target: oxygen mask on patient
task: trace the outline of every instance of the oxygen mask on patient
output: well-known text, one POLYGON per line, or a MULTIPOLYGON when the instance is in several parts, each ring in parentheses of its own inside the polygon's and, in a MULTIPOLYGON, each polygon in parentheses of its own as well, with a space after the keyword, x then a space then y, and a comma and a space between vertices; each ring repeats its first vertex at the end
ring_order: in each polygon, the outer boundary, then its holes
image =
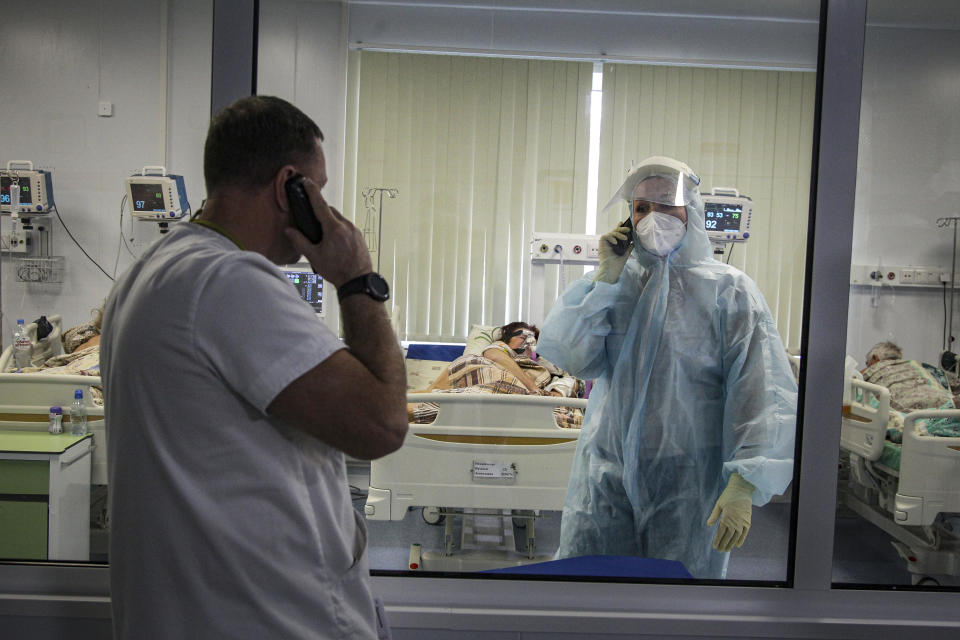
POLYGON ((534 332, 528 329, 523 329, 510 338, 510 343, 515 344, 514 338, 522 338, 523 342, 518 347, 512 347, 514 351, 517 355, 531 355, 536 347, 537 341, 534 332))

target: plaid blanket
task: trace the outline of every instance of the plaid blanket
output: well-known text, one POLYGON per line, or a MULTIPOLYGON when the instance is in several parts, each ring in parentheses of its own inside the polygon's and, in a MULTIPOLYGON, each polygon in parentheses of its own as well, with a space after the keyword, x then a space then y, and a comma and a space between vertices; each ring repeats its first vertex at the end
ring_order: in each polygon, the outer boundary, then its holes
MULTIPOLYGON (((538 394, 528 391, 523 383, 512 374, 498 366, 493 361, 478 355, 465 355, 452 362, 448 369, 448 373, 451 389, 447 391, 434 391, 446 393, 476 393, 499 394, 548 395, 542 389, 551 382, 552 376, 548 370, 528 357, 518 356, 514 358, 517 363, 535 382, 540 389, 538 394)), ((411 406, 407 414, 412 424, 428 424, 434 421, 439 411, 439 405, 435 403, 416 403, 411 406)), ((583 420, 583 410, 567 407, 555 407, 554 414, 557 424, 560 428, 580 428, 583 420)))

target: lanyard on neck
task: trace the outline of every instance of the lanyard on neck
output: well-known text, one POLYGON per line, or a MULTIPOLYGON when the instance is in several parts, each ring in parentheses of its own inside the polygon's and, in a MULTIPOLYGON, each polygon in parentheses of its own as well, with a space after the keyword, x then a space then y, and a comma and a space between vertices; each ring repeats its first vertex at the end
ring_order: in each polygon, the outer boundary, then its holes
POLYGON ((236 238, 220 225, 207 219, 195 218, 190 222, 207 228, 225 237, 234 243, 240 250, 245 250, 245 248, 236 238))

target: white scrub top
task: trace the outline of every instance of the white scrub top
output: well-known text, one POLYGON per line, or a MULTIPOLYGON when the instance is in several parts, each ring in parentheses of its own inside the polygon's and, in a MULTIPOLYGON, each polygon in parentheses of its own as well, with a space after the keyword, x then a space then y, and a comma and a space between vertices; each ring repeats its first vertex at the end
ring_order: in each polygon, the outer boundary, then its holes
POLYGON ((365 524, 352 506, 342 452, 264 412, 277 393, 344 345, 322 324, 275 265, 256 252, 242 251, 227 238, 197 225, 180 223, 117 280, 105 308, 101 354, 109 451, 110 545, 111 587, 116 638, 376 638, 375 616, 365 552, 365 524))

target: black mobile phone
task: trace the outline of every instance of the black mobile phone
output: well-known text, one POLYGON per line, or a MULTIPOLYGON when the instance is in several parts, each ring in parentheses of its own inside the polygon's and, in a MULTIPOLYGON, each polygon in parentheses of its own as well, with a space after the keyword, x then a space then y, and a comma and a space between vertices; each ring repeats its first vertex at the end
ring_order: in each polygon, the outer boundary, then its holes
POLYGON ((628 227, 631 231, 627 233, 628 237, 626 240, 618 240, 616 244, 613 247, 614 252, 618 255, 622 256, 628 249, 632 241, 632 230, 633 226, 632 221, 632 215, 618 225, 618 228, 623 227, 628 227))
POLYGON ((305 188, 304 182, 305 178, 301 175, 296 175, 288 180, 285 184, 285 188, 290 208, 293 224, 311 243, 316 244, 320 242, 323 236, 321 224, 315 215, 305 188))

